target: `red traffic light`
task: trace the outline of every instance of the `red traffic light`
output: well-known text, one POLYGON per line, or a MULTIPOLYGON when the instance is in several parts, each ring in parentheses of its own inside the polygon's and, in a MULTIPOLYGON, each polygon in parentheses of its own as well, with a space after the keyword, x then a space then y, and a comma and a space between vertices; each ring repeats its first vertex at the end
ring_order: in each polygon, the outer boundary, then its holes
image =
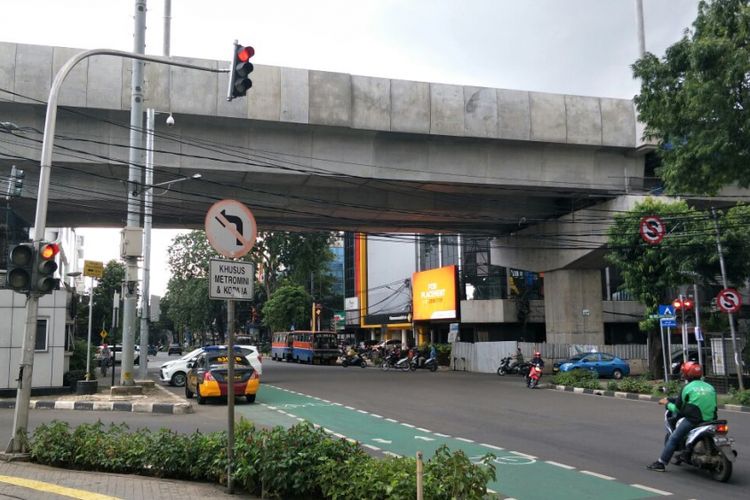
POLYGON ((240 47, 242 46, 238 47, 237 57, 239 61, 243 62, 247 62, 255 53, 253 46, 240 47))
POLYGON ((58 243, 45 243, 40 246, 39 256, 44 260, 49 260, 54 258, 58 254, 60 249, 58 243))
POLYGON ((679 299, 675 299, 672 303, 673 307, 677 310, 683 309, 687 310, 691 310, 693 308, 694 304, 692 300, 688 298, 681 299, 677 298, 679 299))

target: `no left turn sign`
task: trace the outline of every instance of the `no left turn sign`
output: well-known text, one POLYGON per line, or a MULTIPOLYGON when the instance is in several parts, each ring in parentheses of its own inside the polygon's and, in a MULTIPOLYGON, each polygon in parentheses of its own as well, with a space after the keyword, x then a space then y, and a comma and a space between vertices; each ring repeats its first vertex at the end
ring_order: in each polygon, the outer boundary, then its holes
POLYGON ((641 219, 639 226, 639 231, 642 238, 645 242, 651 245, 655 245, 660 243, 666 234, 666 226, 660 217, 656 216, 646 216, 641 219))
POLYGON ((257 226, 252 212, 243 204, 234 200, 222 200, 212 205, 205 216, 205 228, 207 237, 212 247, 221 255, 228 258, 237 258, 245 255, 253 248, 257 234, 257 226))
POLYGON ((734 313, 740 310, 742 301, 741 296, 737 290, 730 288, 725 288, 717 295, 717 306, 723 311, 729 313, 734 313))

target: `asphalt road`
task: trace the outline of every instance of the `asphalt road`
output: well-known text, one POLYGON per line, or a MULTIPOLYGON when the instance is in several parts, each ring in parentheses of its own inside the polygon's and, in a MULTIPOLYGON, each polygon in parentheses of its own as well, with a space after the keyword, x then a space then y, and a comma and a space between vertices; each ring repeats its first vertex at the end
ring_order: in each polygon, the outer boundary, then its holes
MULTIPOLYGON (((543 390, 527 390, 520 378, 449 371, 385 372, 372 367, 364 369, 290 364, 265 360, 260 393, 254 405, 238 404, 236 413, 264 425, 290 425, 303 414, 312 420, 319 419, 334 430, 364 442, 359 434, 371 426, 371 414, 448 436, 490 445, 535 457, 538 463, 555 464, 556 469, 593 472, 596 477, 609 477, 600 484, 642 485, 673 494, 673 498, 747 498, 750 482, 750 414, 720 410, 720 418, 727 418, 739 457, 735 463, 733 477, 728 484, 718 483, 693 468, 670 466, 668 473, 653 473, 644 468, 659 455, 664 434, 662 408, 654 403, 543 390), (297 408, 284 414, 279 411, 278 402, 297 408), (332 403, 325 405, 305 396, 321 398, 332 403)), ((226 406, 220 402, 196 407, 195 413, 187 415, 117 414, 86 412, 39 411, 31 412, 30 427, 57 417, 71 422, 126 421, 132 428, 145 427, 153 428, 168 427, 180 432, 221 430, 226 428, 226 406)), ((503 477, 526 476, 531 470, 500 463, 498 476, 501 492, 503 477)), ((531 492, 539 488, 550 469, 537 468, 530 474, 528 487, 531 492)), ((4 410, 0 412, 0 429, 11 429, 12 411, 4 410)), ((601 498, 625 497, 612 494, 603 486, 601 498)), ((166 358, 161 354, 150 366, 151 372, 166 358)), ((176 394, 184 394, 183 388, 171 388, 176 394)), ((384 428, 383 440, 388 440, 388 429, 384 428)), ((644 497, 655 496, 644 491, 644 497)))

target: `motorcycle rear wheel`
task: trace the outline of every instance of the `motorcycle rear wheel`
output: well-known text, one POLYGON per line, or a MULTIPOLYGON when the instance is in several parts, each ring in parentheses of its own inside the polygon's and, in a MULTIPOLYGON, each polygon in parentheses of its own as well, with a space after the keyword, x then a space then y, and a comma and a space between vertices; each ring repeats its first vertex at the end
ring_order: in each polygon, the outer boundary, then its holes
POLYGON ((367 364, 365 360, 361 358, 360 363, 361 368, 366 368, 367 364))
POLYGON ((497 375, 502 376, 504 376, 506 373, 505 368, 502 366, 497 369, 497 375))
POLYGON ((349 363, 346 359, 343 359, 341 364, 342 364, 343 367, 348 367, 349 363))
POLYGON ((383 371, 388 371, 390 368, 390 363, 387 361, 383 361, 381 367, 383 371))
POLYGON ((732 472, 732 462, 728 460, 726 456, 725 457, 721 451, 719 451, 720 457, 721 458, 719 466, 711 471, 711 477, 715 480, 722 482, 726 482, 730 479, 732 472))
POLYGON ((429 369, 431 372, 435 372, 437 369, 437 363, 435 362, 430 364, 429 369))

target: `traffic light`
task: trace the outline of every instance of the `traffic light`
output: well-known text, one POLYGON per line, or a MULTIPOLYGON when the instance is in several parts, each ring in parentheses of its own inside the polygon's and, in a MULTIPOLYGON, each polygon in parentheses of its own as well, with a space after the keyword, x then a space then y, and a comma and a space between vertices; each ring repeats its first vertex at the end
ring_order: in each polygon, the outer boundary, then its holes
POLYGON ((9 287, 16 292, 24 293, 28 293, 31 287, 33 271, 34 251, 33 245, 26 243, 21 243, 12 247, 9 253, 7 277, 6 280, 9 287))
POLYGON ((34 289, 32 289, 40 294, 47 294, 58 288, 59 280, 53 277, 58 267, 55 258, 60 249, 58 243, 41 242, 39 248, 35 264, 34 289))
POLYGON ((676 311, 683 310, 692 310, 694 305, 692 299, 688 298, 683 298, 681 299, 679 298, 674 300, 672 304, 676 311))
POLYGON ((253 64, 249 61, 255 53, 254 48, 250 46, 242 46, 235 42, 233 56, 229 74, 229 86, 227 100, 230 101, 235 98, 242 97, 246 95, 248 89, 252 88, 252 82, 249 77, 254 68, 253 64))
POLYGON ((25 176, 25 172, 13 165, 11 170, 11 174, 8 189, 8 195, 11 197, 20 197, 22 193, 24 180, 25 176))

